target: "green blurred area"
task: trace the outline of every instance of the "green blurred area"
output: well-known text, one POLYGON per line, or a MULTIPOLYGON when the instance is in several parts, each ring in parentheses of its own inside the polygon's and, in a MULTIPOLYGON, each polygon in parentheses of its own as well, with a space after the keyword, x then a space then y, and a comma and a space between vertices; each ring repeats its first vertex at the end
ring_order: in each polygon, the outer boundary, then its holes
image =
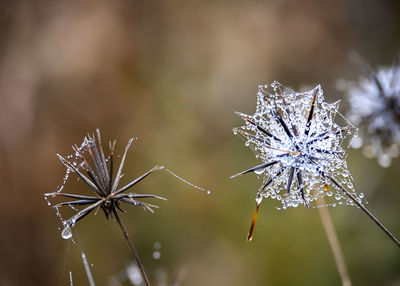
MULTIPOLYGON (((328 102, 343 99, 341 110, 346 111, 346 99, 334 87, 339 78, 357 79, 362 72, 360 68, 349 61, 349 52, 356 51, 372 65, 390 65, 397 58, 400 46, 400 7, 397 1, 227 1, 3 1, 0 5, 0 166, 1 197, 0 218, 0 285, 69 285, 68 272, 72 272, 75 285, 88 285, 80 254, 84 250, 91 264, 96 285, 109 285, 132 261, 128 247, 115 221, 106 221, 102 213, 88 216, 74 227, 75 244, 60 237, 61 222, 43 198, 43 193, 55 191, 62 182, 65 170, 55 154, 72 154, 71 144, 80 144, 86 133, 101 128, 104 142, 117 139, 117 153, 121 154, 129 138, 138 137, 128 154, 123 182, 128 182, 156 165, 163 165, 195 184, 213 190, 210 195, 192 188, 163 171, 154 174, 135 187, 135 192, 157 194, 169 200, 156 203, 161 207, 153 214, 128 205, 122 217, 154 285, 159 273, 167 275, 169 283, 177 279, 184 285, 340 285, 340 278, 317 209, 298 208, 278 212, 275 201, 266 200, 261 207, 254 240, 247 244, 246 237, 254 207, 255 193, 261 183, 254 174, 230 180, 229 176, 259 163, 240 139, 232 134, 232 128, 243 124, 233 111, 252 113, 255 109, 257 85, 275 80, 297 89, 305 85, 321 84, 328 102), (152 259, 155 242, 161 243, 161 259, 152 259)), ((329 208, 354 285, 400 285, 400 251, 357 207, 329 208)), ((389 169, 381 169, 374 160, 365 159, 359 150, 350 150, 348 162, 357 190, 366 194, 369 209, 396 235, 400 236, 399 160, 395 160, 389 169)), ((87 187, 72 176, 65 188, 70 193, 88 193, 87 187)), ((64 207, 62 214, 66 218, 74 212, 64 207)))

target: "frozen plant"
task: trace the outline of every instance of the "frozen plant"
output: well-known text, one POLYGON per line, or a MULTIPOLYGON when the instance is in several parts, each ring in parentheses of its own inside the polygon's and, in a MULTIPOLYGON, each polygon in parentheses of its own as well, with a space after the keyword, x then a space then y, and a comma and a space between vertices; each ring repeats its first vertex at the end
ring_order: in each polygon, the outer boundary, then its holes
POLYGON ((352 147, 357 148, 363 147, 363 152, 365 156, 371 158, 376 157, 379 164, 383 167, 390 167, 392 159, 399 156, 400 134, 400 65, 396 64, 391 67, 381 67, 376 72, 371 70, 369 77, 362 77, 356 82, 346 81, 342 80, 338 82, 338 88, 346 92, 350 107, 348 113, 348 118, 360 128, 360 137, 355 139, 352 143, 352 147))
POLYGON ((363 194, 355 192, 351 175, 347 167, 345 149, 357 130, 338 112, 339 102, 329 104, 325 102, 322 89, 319 85, 310 91, 296 92, 285 87, 276 81, 268 85, 260 85, 258 91, 256 112, 251 115, 237 113, 245 122, 244 126, 234 128, 233 132, 243 138, 246 146, 250 147, 263 163, 235 175, 231 178, 252 172, 263 176, 263 183, 256 194, 256 208, 248 237, 249 242, 252 238, 259 207, 264 198, 271 198, 280 201, 283 209, 304 205, 308 207, 315 205, 317 199, 323 197, 328 201, 328 205, 355 205, 359 207, 400 246, 399 242, 376 219, 362 204, 363 194), (342 126, 335 122, 339 119, 343 122, 342 126))

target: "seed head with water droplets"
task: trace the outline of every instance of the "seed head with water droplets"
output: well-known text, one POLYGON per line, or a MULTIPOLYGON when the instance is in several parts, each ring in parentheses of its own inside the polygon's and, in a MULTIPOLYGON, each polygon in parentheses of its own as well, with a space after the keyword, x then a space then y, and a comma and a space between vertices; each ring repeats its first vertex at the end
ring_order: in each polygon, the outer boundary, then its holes
POLYGON ((258 206, 265 197, 279 200, 284 208, 302 205, 313 206, 318 197, 325 197, 329 205, 335 206, 339 204, 354 205, 353 201, 345 196, 341 190, 335 185, 329 189, 330 178, 335 178, 337 182, 347 187, 360 201, 364 194, 357 194, 354 190, 352 179, 347 167, 345 151, 357 129, 338 112, 339 102, 329 104, 325 102, 322 89, 319 85, 309 91, 297 92, 283 86, 276 81, 271 84, 259 86, 256 111, 253 115, 237 113, 245 122, 244 126, 234 128, 233 132, 243 138, 246 146, 250 147, 263 163, 239 173, 233 177, 252 172, 263 176, 263 183, 257 193, 256 200, 258 206))
POLYGON ((352 147, 356 148, 363 147, 363 152, 365 156, 371 158, 376 157, 379 164, 383 167, 389 167, 393 158, 399 157, 400 151, 400 65, 398 64, 389 67, 382 67, 375 71, 371 69, 368 77, 362 77, 356 82, 340 80, 338 83, 338 88, 346 92, 350 107, 348 112, 348 116, 360 129, 360 137, 352 143, 352 147))
POLYGON ((101 140, 100 131, 97 129, 97 141, 94 134, 86 136, 80 146, 73 146, 75 155, 64 156, 58 155, 61 162, 67 169, 62 185, 57 192, 49 193, 45 194, 46 200, 50 197, 62 197, 74 200, 58 203, 55 206, 59 215, 58 208, 67 205, 76 210, 76 214, 70 218, 62 221, 65 227, 61 234, 63 238, 68 239, 72 237, 71 227, 78 221, 96 209, 101 208, 107 218, 116 214, 117 211, 125 212, 121 207, 122 203, 140 206, 152 212, 157 206, 141 201, 141 199, 152 198, 165 200, 164 198, 154 195, 131 193, 126 193, 126 191, 134 186, 152 173, 162 169, 162 166, 157 166, 140 176, 123 187, 119 187, 119 185, 127 152, 134 139, 130 139, 126 147, 119 167, 114 177, 114 155, 115 141, 109 144, 110 150, 109 158, 105 156, 101 140), (71 173, 75 173, 94 193, 95 196, 72 194, 62 192, 64 186, 71 173), (87 206, 80 210, 75 209, 78 206, 87 206))

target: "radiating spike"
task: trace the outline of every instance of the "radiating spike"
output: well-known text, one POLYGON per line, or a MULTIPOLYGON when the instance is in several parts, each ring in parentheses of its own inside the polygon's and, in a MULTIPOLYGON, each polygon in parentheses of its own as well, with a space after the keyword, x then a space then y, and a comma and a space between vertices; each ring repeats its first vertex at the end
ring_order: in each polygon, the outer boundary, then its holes
POLYGON ((248 122, 255 126, 256 126, 257 129, 268 136, 279 142, 281 142, 281 139, 280 139, 274 135, 270 133, 270 132, 263 128, 252 120, 243 114, 238 112, 236 112, 237 115, 241 117, 248 122))
POLYGON ((248 234, 247 239, 248 242, 252 241, 254 234, 255 227, 257 220, 258 216, 259 208, 261 201, 261 199, 259 204, 257 201, 256 206, 252 219, 250 229, 248 234))
POLYGON ((263 147, 277 151, 283 152, 289 154, 296 155, 300 155, 300 152, 296 151, 282 150, 271 146, 266 144, 266 141, 263 140, 259 138, 254 135, 247 132, 239 129, 238 132, 245 136, 247 136, 264 143, 263 147))
POLYGON ((282 172, 288 167, 284 166, 275 174, 275 175, 268 180, 260 190, 259 192, 260 192, 265 189, 268 185, 272 183, 272 181, 282 174, 282 172))
POLYGON ((53 206, 56 208, 60 206, 67 205, 85 205, 92 204, 94 202, 98 200, 99 199, 94 200, 80 200, 70 201, 59 203, 53 206))
MULTIPOLYGON (((164 168, 163 166, 156 166, 149 171, 145 173, 128 184, 118 190, 112 193, 117 194, 118 194, 123 192, 127 190, 141 181, 149 175, 154 172, 160 170, 164 168)), ((114 181, 117 182, 117 181, 118 180, 114 181)), ((114 186, 115 188, 115 183, 114 186)), ((120 168, 121 170, 121 167, 120 168)))
POLYGON ((111 193, 114 193, 116 190, 118 186, 121 176, 121 175, 123 168, 126 156, 127 153, 133 141, 133 138, 131 138, 128 142, 128 144, 126 145, 124 153, 120 163, 120 165, 112 188, 111 193))
POLYGON ((287 187, 287 194, 291 193, 290 192, 291 185, 292 183, 295 170, 294 166, 293 168, 292 166, 289 173, 289 175, 287 187))
POLYGON ((100 131, 97 127, 96 131, 99 144, 100 150, 100 152, 102 163, 103 168, 105 177, 106 177, 106 182, 109 182, 109 175, 107 167, 107 165, 106 161, 102 144, 100 131))
POLYGON ((265 168, 273 165, 279 162, 277 161, 272 161, 274 162, 265 163, 251 168, 234 175, 230 177, 232 179, 245 174, 247 173, 254 172, 261 169, 265 169, 265 168))
POLYGON ((78 176, 88 184, 97 194, 101 195, 101 193, 100 191, 92 181, 91 181, 76 168, 75 166, 60 155, 58 154, 59 157, 62 162, 72 168, 74 172, 78 174, 78 176))
POLYGON ((308 136, 310 130, 311 125, 311 121, 314 115, 315 104, 317 95, 319 90, 318 86, 317 89, 316 87, 313 94, 313 98, 311 102, 311 106, 310 111, 308 116, 306 125, 305 130, 305 135, 308 136))

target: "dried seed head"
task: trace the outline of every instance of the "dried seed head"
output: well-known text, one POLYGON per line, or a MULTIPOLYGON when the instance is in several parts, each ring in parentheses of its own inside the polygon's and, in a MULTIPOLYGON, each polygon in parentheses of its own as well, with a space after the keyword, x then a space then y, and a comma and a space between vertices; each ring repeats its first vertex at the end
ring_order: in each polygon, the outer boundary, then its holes
POLYGON ((372 71, 369 77, 362 77, 356 82, 349 82, 342 80, 338 83, 338 88, 346 92, 350 107, 348 114, 349 119, 355 124, 360 127, 360 137, 353 141, 352 147, 357 148, 363 147, 363 152, 365 156, 371 158, 376 157, 380 165, 384 167, 389 167, 392 159, 399 156, 400 136, 400 65, 395 65, 391 67, 383 67, 378 69, 377 72, 372 71))
POLYGON ((262 162, 262 164, 242 172, 237 175, 253 172, 263 176, 263 184, 258 192, 257 197, 271 198, 281 201, 283 208, 296 207, 302 204, 307 206, 312 205, 320 197, 325 197, 329 205, 335 206, 339 204, 354 205, 354 201, 343 195, 342 191, 335 185, 328 188, 328 180, 325 176, 326 173, 335 178, 360 200, 364 194, 355 194, 352 177, 347 167, 345 151, 357 129, 338 112, 339 102, 329 104, 325 102, 322 89, 318 86, 311 90, 303 92, 296 92, 285 87, 276 81, 271 84, 259 86, 256 111, 253 115, 237 113, 245 121, 245 125, 233 129, 233 133, 244 139, 246 146, 250 147, 262 162))

